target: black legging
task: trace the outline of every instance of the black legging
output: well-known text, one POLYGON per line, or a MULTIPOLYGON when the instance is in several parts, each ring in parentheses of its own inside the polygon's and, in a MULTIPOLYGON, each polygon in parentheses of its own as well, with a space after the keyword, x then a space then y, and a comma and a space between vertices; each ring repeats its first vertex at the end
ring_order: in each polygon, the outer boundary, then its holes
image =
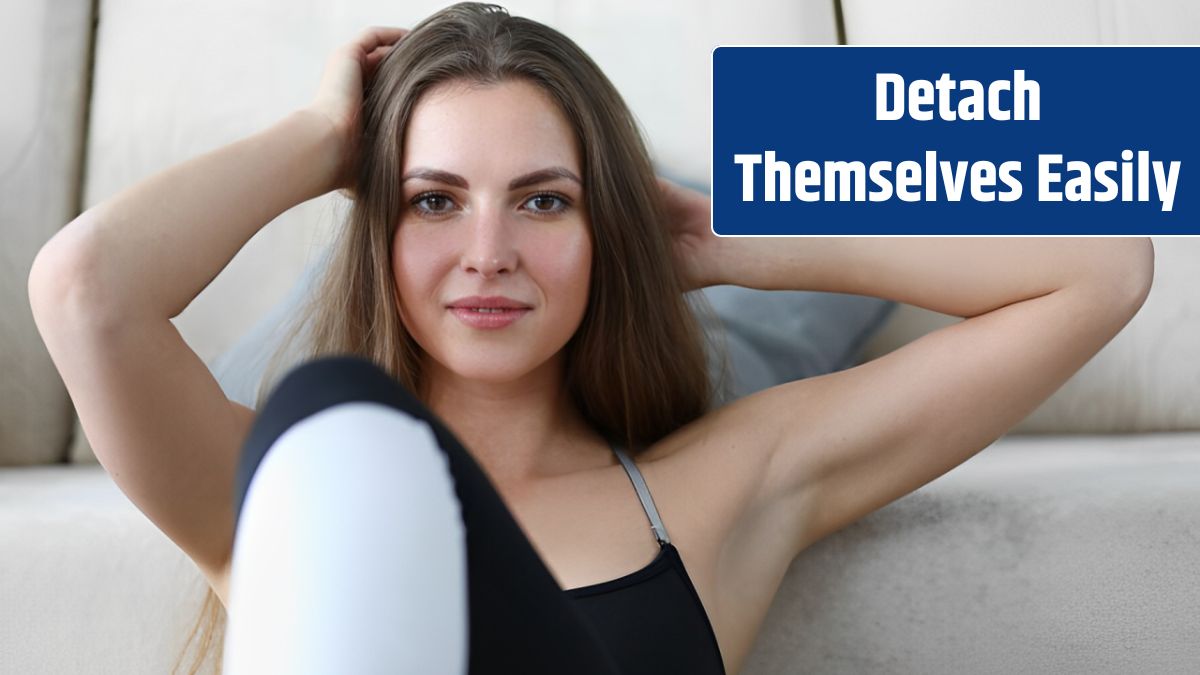
POLYGON ((378 672, 463 673, 527 673, 615 674, 618 670, 597 637, 556 582, 478 464, 439 419, 393 378, 369 361, 351 355, 319 358, 294 368, 279 383, 262 408, 242 451, 235 484, 236 530, 225 663, 228 675, 256 672, 378 672))

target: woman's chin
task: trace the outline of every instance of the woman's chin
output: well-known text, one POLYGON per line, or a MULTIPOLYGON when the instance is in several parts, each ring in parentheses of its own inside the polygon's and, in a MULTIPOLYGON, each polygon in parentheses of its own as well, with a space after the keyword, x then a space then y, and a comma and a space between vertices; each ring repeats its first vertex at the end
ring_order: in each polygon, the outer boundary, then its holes
POLYGON ((447 364, 449 370, 453 372, 456 377, 471 381, 493 384, 503 384, 518 380, 530 374, 537 366, 532 360, 507 358, 497 355, 488 356, 480 353, 471 357, 453 360, 447 364))
POLYGON ((532 340, 512 340, 491 343, 458 341, 444 339, 435 351, 426 350, 426 357, 432 361, 431 366, 445 376, 455 379, 494 384, 510 383, 528 378, 530 375, 562 364, 555 358, 562 355, 562 346, 553 352, 553 343, 542 342, 534 344, 532 340))

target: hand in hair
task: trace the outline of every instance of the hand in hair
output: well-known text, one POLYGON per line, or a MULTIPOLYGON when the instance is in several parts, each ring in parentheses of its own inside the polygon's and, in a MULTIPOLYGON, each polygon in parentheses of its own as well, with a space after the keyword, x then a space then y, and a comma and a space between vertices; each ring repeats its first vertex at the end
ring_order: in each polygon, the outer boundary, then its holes
POLYGON ((672 237, 673 249, 678 267, 685 276, 685 290, 690 291, 724 282, 718 268, 720 257, 716 252, 721 240, 712 232, 710 222, 711 202, 708 196, 658 176, 658 182, 666 210, 668 231, 672 237))
POLYGON ((338 47, 328 58, 317 93, 306 109, 320 114, 329 119, 340 142, 344 159, 337 176, 330 179, 333 190, 352 186, 353 170, 361 136, 361 112, 365 89, 373 77, 380 62, 409 31, 405 28, 389 27, 372 27, 362 31, 355 39, 338 47))

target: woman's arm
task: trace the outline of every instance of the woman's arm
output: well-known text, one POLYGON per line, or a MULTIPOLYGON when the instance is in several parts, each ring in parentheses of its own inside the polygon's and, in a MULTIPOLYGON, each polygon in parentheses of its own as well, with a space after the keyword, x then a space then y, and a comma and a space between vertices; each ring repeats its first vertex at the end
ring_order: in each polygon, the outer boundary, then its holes
POLYGON ((777 587, 760 580, 782 578, 799 551, 947 473, 1004 435, 1063 385, 1129 323, 1149 294, 1154 272, 1154 248, 1147 238, 1018 239, 806 238, 717 238, 708 228, 707 216, 699 215, 691 228, 673 220, 677 253, 691 253, 683 268, 699 272, 692 282, 736 283, 759 288, 798 288, 876 295, 966 317, 856 367, 782 384, 731 402, 679 431, 644 459, 661 475, 671 475, 678 494, 664 493, 659 503, 688 503, 706 527, 703 544, 717 549, 716 585, 739 595, 738 605, 747 606, 747 588, 756 591, 752 600, 764 614, 777 587))
POLYGON ((170 319, 182 312, 258 230, 293 205, 345 185, 353 155, 347 131, 355 128, 354 111, 362 104, 360 81, 380 59, 399 31, 373 28, 334 52, 315 102, 258 133, 165 170, 129 188, 78 216, 45 245, 34 261, 27 285, 33 316, 98 460, 133 503, 198 564, 223 600, 234 531, 233 484, 238 452, 253 423, 254 411, 228 399, 205 364, 188 346, 170 319))
POLYGON ((871 296, 893 300, 968 319, 1025 299, 1040 297, 1082 279, 1095 279, 1124 288, 1137 286, 1142 280, 1126 278, 1136 270, 1152 269, 1153 251, 1149 238, 936 237, 717 237, 710 229, 711 202, 706 195, 659 178, 678 261, 693 289, 718 284, 729 284, 766 290, 811 290, 871 296))
POLYGON ((169 319, 181 312, 256 231, 276 215, 322 189, 328 122, 313 115, 295 113, 265 131, 159 173, 82 214, 45 245, 32 266, 28 291, 35 322, 65 386, 96 457, 131 501, 194 561, 226 601, 224 582, 233 536, 232 489, 238 450, 254 419, 252 410, 228 400, 204 363, 188 346, 169 319))
POLYGON ((260 132, 167 169, 136 184, 84 212, 53 237, 40 252, 30 282, 35 283, 40 268, 55 268, 42 281, 53 286, 71 285, 81 311, 104 314, 113 320, 140 317, 166 319, 177 316, 217 275, 254 234, 284 211, 332 189, 341 150, 329 120, 309 110, 298 110, 260 132))
MULTIPOLYGON (((39 254, 43 268, 64 257, 73 277, 83 277, 76 291, 87 311, 161 318, 176 317, 209 284, 253 235, 285 210, 337 188, 349 187, 361 133, 360 111, 364 86, 393 45, 407 33, 407 28, 371 27, 334 51, 327 62, 316 97, 308 104, 265 130, 162 171, 89 209, 57 233, 39 254)), ((54 287, 69 281, 56 272, 45 281, 54 287)))
POLYGON ((727 283, 763 289, 801 289, 866 295, 890 299, 959 317, 973 317, 1022 300, 1039 297, 1083 279, 1102 279, 1128 286, 1139 281, 1119 278, 1144 267, 1129 263, 1151 263, 1153 254, 1149 238, 942 237, 938 238, 900 237, 717 238, 713 236, 718 275, 727 283))

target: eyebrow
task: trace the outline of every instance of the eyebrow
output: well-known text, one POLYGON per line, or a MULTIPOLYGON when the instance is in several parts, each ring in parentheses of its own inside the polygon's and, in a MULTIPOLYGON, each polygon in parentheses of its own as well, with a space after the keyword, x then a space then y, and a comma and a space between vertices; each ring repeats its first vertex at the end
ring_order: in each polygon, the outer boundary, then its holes
MULTIPOLYGON (((514 190, 562 178, 571 180, 582 186, 582 180, 573 172, 563 167, 556 166, 531 172, 513 179, 508 186, 508 190, 514 190)), ((455 186, 465 189, 469 189, 469 184, 465 178, 456 174, 436 169, 422 167, 411 170, 402 177, 401 183, 414 179, 423 179, 455 186)))

